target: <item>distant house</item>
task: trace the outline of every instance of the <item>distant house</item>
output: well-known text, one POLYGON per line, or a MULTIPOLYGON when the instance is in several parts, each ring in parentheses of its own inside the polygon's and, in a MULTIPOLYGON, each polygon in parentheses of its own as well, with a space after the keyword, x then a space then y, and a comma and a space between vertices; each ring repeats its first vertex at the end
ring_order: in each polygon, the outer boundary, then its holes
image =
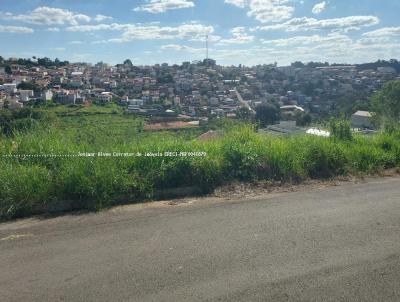
POLYGON ((163 116, 168 116, 172 117, 177 116, 177 113, 174 111, 169 109, 164 112, 163 116))
POLYGON ((9 94, 18 92, 17 91, 17 84, 15 83, 7 83, 2 85, 3 89, 9 94))
POLYGON ((53 98, 53 92, 50 90, 45 90, 47 91, 43 92, 42 97, 44 101, 51 101, 53 98))
POLYGON ((395 70, 393 67, 378 67, 377 70, 379 73, 389 75, 393 75, 397 74, 396 68, 395 70))
POLYGON ((217 108, 219 109, 215 109, 211 111, 212 116, 213 115, 216 115, 218 117, 225 117, 225 111, 223 109, 217 108))
POLYGON ((19 97, 20 102, 26 103, 27 102, 32 98, 34 97, 34 91, 32 90, 19 90, 20 98, 19 97))
POLYGON ((56 102, 64 105, 68 105, 83 104, 85 101, 85 97, 82 96, 77 92, 65 90, 62 90, 57 93, 55 98, 56 102))
POLYGON ((280 109, 284 112, 293 112, 298 111, 305 112, 305 111, 302 107, 295 105, 288 105, 284 106, 281 106, 280 109))
POLYGON ((75 104, 75 99, 72 94, 70 95, 69 91, 65 90, 61 90, 63 91, 59 91, 56 96, 56 101, 61 104, 67 105, 68 104, 75 104), (72 99, 71 97, 72 95, 72 99))
POLYGON ((259 129, 260 133, 267 133, 275 135, 292 135, 301 133, 305 133, 305 129, 296 126, 296 121, 280 121, 279 124, 271 125, 269 126, 265 129, 259 129))
POLYGON ((98 97, 101 102, 103 103, 107 103, 111 102, 113 95, 111 92, 102 92, 98 97))
POLYGON ((370 112, 364 111, 358 111, 352 115, 351 120, 351 124, 353 128, 362 129, 370 129, 374 128, 373 124, 372 123, 372 115, 370 112))
POLYGON ((128 105, 131 106, 135 106, 140 107, 144 106, 144 101, 140 99, 130 99, 132 100, 128 100, 128 105))

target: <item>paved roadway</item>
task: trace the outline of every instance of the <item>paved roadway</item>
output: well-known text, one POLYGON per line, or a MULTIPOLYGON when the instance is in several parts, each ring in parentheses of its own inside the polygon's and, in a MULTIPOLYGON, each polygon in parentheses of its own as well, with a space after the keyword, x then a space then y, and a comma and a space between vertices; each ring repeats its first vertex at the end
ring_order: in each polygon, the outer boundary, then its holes
POLYGON ((371 301, 375 302, 400 301, 400 177, 369 180, 363 183, 321 188, 312 187, 299 192, 271 194, 245 200, 227 200, 205 199, 178 205, 155 204, 127 206, 96 214, 72 215, 43 220, 29 219, 0 225, 0 301, 108 301, 335 301, 371 301))
POLYGON ((240 93, 235 86, 235 89, 234 89, 236 93, 238 100, 241 105, 241 106, 246 108, 250 111, 254 113, 255 113, 255 110, 251 108, 251 105, 250 107, 249 102, 244 100, 240 93))

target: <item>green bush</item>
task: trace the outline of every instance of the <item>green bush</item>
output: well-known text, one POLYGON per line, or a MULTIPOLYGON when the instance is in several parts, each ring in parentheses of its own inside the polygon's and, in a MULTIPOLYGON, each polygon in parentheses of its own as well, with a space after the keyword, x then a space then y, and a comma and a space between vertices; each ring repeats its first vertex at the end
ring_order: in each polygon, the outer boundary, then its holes
POLYGON ((50 172, 45 168, 36 165, 26 166, 17 163, 15 164, 7 164, 3 163, 0 167, 0 220, 3 218, 13 218, 31 214, 38 206, 43 205, 52 200, 53 192, 53 186, 50 172))
POLYGON ((350 122, 346 120, 338 120, 332 119, 330 122, 330 128, 331 136, 335 139, 340 140, 349 141, 353 139, 350 122))
POLYGON ((345 147, 339 143, 334 143, 328 139, 324 138, 313 137, 308 139, 307 140, 307 146, 305 149, 306 153, 304 156, 305 169, 311 178, 326 178, 338 175, 342 175, 346 173, 347 159, 343 151, 345 147))
POLYGON ((222 143, 222 155, 224 163, 224 173, 228 179, 253 180, 257 178, 257 172, 260 161, 260 156, 258 152, 260 141, 259 137, 255 134, 254 129, 250 126, 245 126, 241 129, 235 128, 228 132, 222 143))

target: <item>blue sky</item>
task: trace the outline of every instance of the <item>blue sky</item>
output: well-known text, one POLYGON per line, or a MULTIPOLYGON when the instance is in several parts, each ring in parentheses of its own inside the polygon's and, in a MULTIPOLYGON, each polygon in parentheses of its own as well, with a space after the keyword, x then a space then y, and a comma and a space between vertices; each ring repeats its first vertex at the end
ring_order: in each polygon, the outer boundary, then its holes
POLYGON ((252 65, 277 62, 281 66, 297 60, 308 61, 325 61, 341 63, 355 63, 400 57, 400 22, 398 16, 400 9, 400 0, 183 0, 0 0, 0 55, 7 57, 21 57, 44 56, 74 61, 118 63, 128 58, 138 65, 161 63, 178 63, 205 58, 205 36, 210 36, 210 56, 223 65, 239 64, 252 65))

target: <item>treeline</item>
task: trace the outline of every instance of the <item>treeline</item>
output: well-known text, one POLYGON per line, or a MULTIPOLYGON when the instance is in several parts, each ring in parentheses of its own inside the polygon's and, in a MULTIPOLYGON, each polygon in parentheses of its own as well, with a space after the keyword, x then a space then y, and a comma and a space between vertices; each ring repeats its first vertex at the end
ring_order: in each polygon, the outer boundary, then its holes
MULTIPOLYGON (((371 69, 375 70, 379 67, 391 67, 395 69, 399 74, 400 72, 400 62, 396 59, 392 59, 388 60, 379 60, 375 62, 359 64, 356 64, 357 68, 362 71, 362 70, 366 70, 371 69)), ((313 68, 322 67, 337 66, 341 66, 350 65, 348 64, 339 64, 333 63, 331 64, 327 62, 314 62, 312 61, 307 63, 305 62, 298 61, 291 63, 291 66, 297 68, 306 68, 304 67, 313 68)))
POLYGON ((313 61, 306 63, 304 63, 300 61, 296 61, 296 62, 291 63, 291 66, 297 68, 303 68, 307 67, 310 68, 323 67, 327 67, 331 65, 327 62, 313 62, 313 61))
MULTIPOLYGON (((40 58, 34 57, 26 59, 22 58, 16 59, 6 59, 0 56, 0 66, 5 67, 10 67, 10 65, 15 64, 21 65, 29 67, 61 67, 65 66, 69 64, 69 61, 62 61, 57 58, 53 61, 53 60, 47 57, 40 58)), ((11 70, 7 68, 9 72, 11 70)))
POLYGON ((357 66, 359 70, 377 69, 379 67, 391 67, 395 69, 399 74, 400 72, 400 61, 399 61, 395 59, 392 59, 388 61, 384 60, 379 60, 373 63, 366 63, 357 65, 357 66))

